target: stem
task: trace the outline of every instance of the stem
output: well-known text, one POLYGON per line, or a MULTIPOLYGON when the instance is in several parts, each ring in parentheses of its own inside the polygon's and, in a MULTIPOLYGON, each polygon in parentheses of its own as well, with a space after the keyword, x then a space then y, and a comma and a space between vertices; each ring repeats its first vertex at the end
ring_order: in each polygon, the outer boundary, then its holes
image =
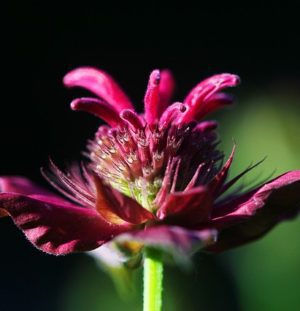
POLYGON ((144 267, 144 306, 143 311, 162 311, 162 291, 163 271, 162 254, 158 250, 150 249, 149 248, 145 250, 144 267))

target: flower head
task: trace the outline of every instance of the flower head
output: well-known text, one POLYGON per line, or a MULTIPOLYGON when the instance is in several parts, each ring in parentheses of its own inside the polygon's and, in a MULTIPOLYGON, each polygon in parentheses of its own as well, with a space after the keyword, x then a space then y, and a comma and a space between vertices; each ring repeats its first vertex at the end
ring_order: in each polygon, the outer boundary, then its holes
POLYGON ((219 74, 206 79, 194 87, 182 102, 171 102, 174 89, 174 79, 169 71, 154 70, 150 76, 144 100, 144 114, 138 114, 127 96, 107 73, 93 68, 78 68, 65 75, 64 82, 67 87, 82 87, 96 94, 97 98, 76 98, 71 104, 72 109, 91 113, 105 121, 107 125, 101 125, 92 140, 88 142, 86 154, 88 160, 84 164, 71 166, 65 173, 51 161, 49 170, 43 170, 44 177, 64 196, 59 196, 40 188, 23 177, 1 177, 0 182, 0 216, 9 215, 34 245, 45 252, 57 255, 73 252, 93 250, 110 241, 131 258, 136 257, 145 245, 162 249, 180 257, 199 247, 214 252, 222 251, 258 238, 282 220, 293 217, 300 210, 300 171, 289 172, 250 191, 236 194, 228 193, 231 186, 253 167, 248 168, 230 181, 227 175, 234 157, 234 149, 223 165, 224 155, 217 148, 218 144, 216 132, 217 125, 216 121, 201 121, 206 115, 232 102, 232 97, 221 92, 225 88, 236 86, 239 82, 239 77, 231 74, 219 74))

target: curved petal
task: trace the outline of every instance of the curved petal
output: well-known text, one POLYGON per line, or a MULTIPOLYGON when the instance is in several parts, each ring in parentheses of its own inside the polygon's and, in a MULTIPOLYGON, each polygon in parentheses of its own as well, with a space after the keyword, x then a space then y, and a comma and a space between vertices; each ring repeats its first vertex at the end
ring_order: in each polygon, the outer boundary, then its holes
POLYGON ((148 84, 144 100, 145 119, 149 125, 153 124, 157 121, 159 117, 158 113, 159 101, 159 97, 160 75, 160 71, 158 70, 153 70, 150 75, 148 84))
POLYGON ((165 109, 168 107, 171 102, 171 100, 173 96, 175 88, 175 80, 171 71, 167 69, 165 69, 161 71, 159 90, 159 99, 158 116, 160 117, 165 109))
POLYGON ((174 103, 168 107, 166 109, 161 116, 159 122, 159 127, 160 129, 164 129, 168 127, 171 123, 177 123, 177 121, 181 119, 184 113, 187 109, 187 106, 179 102, 176 102, 174 103))
POLYGON ((88 67, 81 67, 71 71, 65 76, 63 80, 64 84, 68 87, 81 87, 86 89, 92 92, 110 104, 120 113, 123 109, 134 109, 131 102, 123 91, 110 75, 103 71, 94 68, 88 67))
POLYGON ((209 190, 213 196, 217 196, 226 179, 228 175, 229 170, 233 160, 235 151, 235 144, 228 159, 225 164, 221 169, 214 177, 209 183, 208 186, 209 190))
POLYGON ((97 192, 96 208, 97 210, 103 218, 112 223, 119 224, 125 223, 127 222, 133 224, 140 224, 145 222, 149 220, 154 220, 154 215, 150 212, 144 208, 137 202, 129 197, 125 196, 120 192, 110 187, 105 185, 99 177, 95 177, 95 181, 97 192))
POLYGON ((201 106, 194 118, 196 120, 200 120, 205 116, 215 111, 232 104, 235 98, 231 95, 223 93, 217 93, 209 97, 209 99, 202 103, 202 108, 201 106))
POLYGON ((171 72, 168 70, 153 70, 150 75, 148 84, 144 100, 145 106, 145 118, 148 124, 153 124, 158 121, 163 113, 170 103, 171 99, 173 95, 175 86, 175 82, 171 72))
POLYGON ((39 194, 50 195, 51 193, 39 186, 34 183, 28 179, 24 177, 20 176, 1 176, 0 179, 0 192, 12 192, 22 194, 39 194))
POLYGON ((71 109, 77 111, 84 111, 92 114, 98 117, 103 120, 112 127, 117 127, 118 125, 122 125, 123 122, 119 115, 119 114, 114 107, 107 103, 96 98, 80 98, 73 100, 71 103, 71 109))
POLYGON ((300 211, 300 170, 286 173, 267 183, 262 187, 234 200, 230 201, 223 205, 218 207, 213 215, 212 226, 221 231, 218 242, 208 250, 216 252, 222 251, 245 243, 256 239, 263 235, 275 225, 281 221, 292 218, 300 211))
POLYGON ((232 74, 224 73, 225 74, 220 74, 210 77, 196 85, 187 96, 183 102, 190 108, 185 114, 182 118, 181 122, 186 123, 191 121, 194 119, 204 115, 201 111, 205 112, 209 112, 214 110, 220 106, 220 102, 213 100, 211 101, 212 96, 220 91, 225 88, 235 86, 239 84, 240 80, 238 76, 232 74), (205 101, 208 101, 209 104, 214 106, 210 107, 204 105, 205 101))
POLYGON ((212 204, 212 200, 208 192, 206 187, 199 186, 184 192, 175 192, 168 195, 167 198, 160 209, 158 211, 157 216, 161 219, 165 219, 168 221, 176 221, 176 223, 180 223, 187 224, 191 226, 199 224, 207 220, 211 212, 212 204))
POLYGON ((50 199, 55 203, 65 203, 69 202, 67 201, 55 194, 41 187, 30 180, 22 176, 1 176, 0 179, 0 193, 13 193, 25 195, 42 195, 47 196, 50 201, 50 199))
POLYGON ((41 195, 31 196, 9 193, 0 193, 0 207, 8 212, 17 226, 22 230, 31 243, 41 250, 47 253, 57 255, 61 255, 73 252, 86 251, 94 249, 111 239, 117 235, 133 227, 127 224, 119 226, 104 221, 98 213, 94 210, 79 207, 69 203, 60 203, 54 202, 46 196, 41 195))
POLYGON ((164 225, 160 226, 149 227, 144 230, 136 231, 119 235, 114 241, 119 245, 121 249, 125 249, 129 251, 132 249, 134 254, 136 249, 140 249, 138 245, 142 247, 145 246, 162 250, 170 254, 175 260, 182 261, 187 260, 190 254, 199 249, 215 243, 217 235, 217 231, 212 229, 196 230, 189 230, 175 226, 167 226, 164 225))

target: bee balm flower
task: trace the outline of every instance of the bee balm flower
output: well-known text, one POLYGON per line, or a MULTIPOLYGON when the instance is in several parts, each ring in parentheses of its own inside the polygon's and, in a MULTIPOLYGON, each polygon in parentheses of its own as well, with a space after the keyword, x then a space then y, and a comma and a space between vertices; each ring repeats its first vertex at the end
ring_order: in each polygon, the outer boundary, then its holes
POLYGON ((71 103, 71 109, 90 113, 104 120, 108 124, 100 126, 93 140, 89 141, 86 154, 88 158, 87 164, 69 167, 68 173, 61 171, 54 163, 50 162, 50 170, 43 171, 46 178, 63 196, 59 196, 37 186, 24 177, 1 177, 0 182, 0 216, 9 216, 35 246, 45 252, 57 255, 73 252, 93 250, 110 241, 115 241, 120 248, 137 254, 144 245, 159 248, 181 256, 186 254, 196 247, 216 252, 222 251, 258 238, 282 220, 295 216, 300 208, 300 171, 288 172, 246 193, 227 194, 228 190, 248 169, 229 181, 227 175, 234 157, 234 150, 223 166, 224 155, 217 149, 216 132, 217 123, 213 121, 201 121, 204 116, 232 102, 232 97, 221 92, 225 88, 236 86, 240 78, 231 74, 221 74, 210 77, 196 85, 182 102, 171 102, 175 82, 170 72, 155 70, 151 73, 144 100, 145 109, 143 114, 138 114, 127 96, 107 73, 93 68, 78 68, 65 75, 64 82, 67 87, 82 87, 95 94, 97 98, 78 98, 71 103))

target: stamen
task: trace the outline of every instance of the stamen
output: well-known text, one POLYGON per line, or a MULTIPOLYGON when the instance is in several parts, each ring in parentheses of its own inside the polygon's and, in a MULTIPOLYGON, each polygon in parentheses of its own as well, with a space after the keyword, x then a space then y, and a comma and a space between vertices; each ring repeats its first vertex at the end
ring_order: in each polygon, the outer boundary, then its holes
MULTIPOLYGON (((83 206, 87 204, 89 206, 94 207, 95 203, 95 194, 90 192, 89 189, 83 179, 78 175, 76 177, 73 175, 68 176, 61 171, 54 163, 54 162, 50 160, 50 172, 42 168, 41 170, 42 174, 47 181, 55 188, 60 192, 70 199, 77 203, 83 206), (56 182, 54 181, 56 178, 56 182)), ((71 168, 70 172, 75 172, 71 168)))

